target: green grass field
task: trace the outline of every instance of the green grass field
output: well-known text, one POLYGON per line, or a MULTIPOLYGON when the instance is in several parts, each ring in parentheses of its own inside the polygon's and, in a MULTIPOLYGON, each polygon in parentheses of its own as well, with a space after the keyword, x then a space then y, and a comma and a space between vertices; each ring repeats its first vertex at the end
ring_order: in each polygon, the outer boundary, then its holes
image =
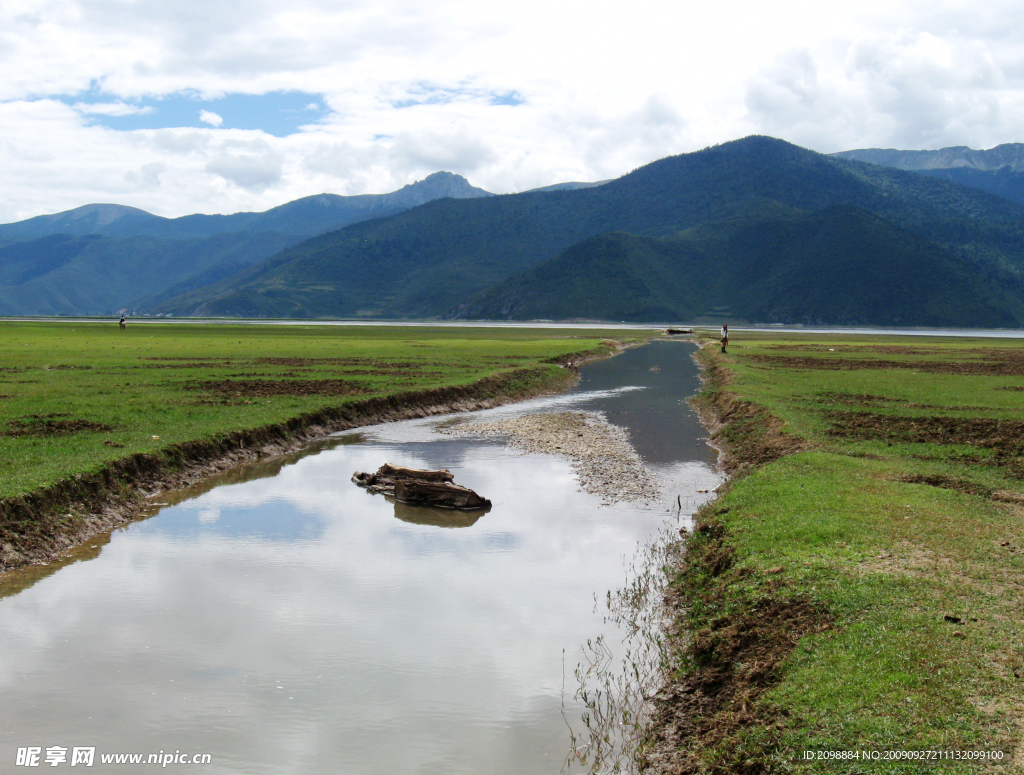
POLYGON ((136 452, 154 452, 173 444, 284 421, 301 414, 363 398, 435 387, 469 384, 483 377, 523 367, 536 367, 550 358, 597 347, 605 336, 616 336, 616 332, 498 328, 133 324, 123 331, 114 323, 42 323, 0 322, 0 499, 24 494, 136 452))
MULTIPOLYGON (((800 640, 768 677, 758 676, 752 650, 741 651, 725 669, 748 680, 750 690, 725 699, 690 751, 695 772, 922 772, 934 768, 919 761, 802 760, 803 751, 1003 751, 999 771, 1024 772, 1024 347, 1023 340, 739 334, 724 355, 710 342, 701 357, 725 367, 700 400, 719 404, 728 392, 754 405, 754 414, 726 426, 720 437, 738 456, 773 445, 803 450, 741 471, 731 486, 702 516, 724 530, 724 539, 711 530, 694 534, 691 558, 730 556, 727 570, 691 567, 674 581, 684 599, 680 622, 698 637, 685 658, 680 680, 714 662, 735 621, 758 627, 760 612, 814 611, 785 621, 800 640), (761 406, 784 423, 779 433, 755 413, 761 406)), ((946 759, 933 766, 940 771, 973 771, 979 764, 946 759)))

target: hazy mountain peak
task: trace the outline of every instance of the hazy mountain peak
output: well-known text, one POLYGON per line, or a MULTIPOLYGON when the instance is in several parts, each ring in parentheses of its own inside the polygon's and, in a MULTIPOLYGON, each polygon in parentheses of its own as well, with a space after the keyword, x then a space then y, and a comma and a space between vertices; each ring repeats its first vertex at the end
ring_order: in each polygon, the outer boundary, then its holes
POLYGON ((1006 143, 987 150, 975 150, 965 146, 956 146, 935 150, 859 149, 830 154, 833 156, 867 162, 883 166, 915 171, 963 168, 990 171, 1007 168, 1014 172, 1024 172, 1024 143, 1006 143))
POLYGON ((2 230, 5 235, 21 237, 38 237, 56 233, 79 235, 95 233, 112 224, 123 222, 140 222, 158 218, 142 209, 116 204, 96 203, 53 214, 39 216, 13 224, 5 225, 2 230))
POLYGON ((96 203, 79 207, 65 212, 42 217, 56 219, 63 217, 73 220, 89 219, 97 226, 105 226, 122 218, 132 216, 155 217, 151 214, 138 208, 116 204, 96 203))
POLYGON ((392 194, 386 195, 389 204, 408 207, 416 206, 436 199, 448 197, 453 198, 474 198, 492 196, 490 192, 472 186, 467 179, 460 175, 445 171, 439 171, 429 175, 424 179, 407 185, 392 194))

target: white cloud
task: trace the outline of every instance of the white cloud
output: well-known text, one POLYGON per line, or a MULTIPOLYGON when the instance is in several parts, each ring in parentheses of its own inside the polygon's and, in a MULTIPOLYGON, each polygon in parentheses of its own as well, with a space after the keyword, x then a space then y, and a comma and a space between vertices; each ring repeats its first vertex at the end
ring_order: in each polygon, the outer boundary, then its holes
POLYGON ((149 114, 153 112, 153 108, 149 106, 137 106, 118 101, 111 103, 91 103, 91 104, 79 102, 74 105, 75 109, 84 114, 90 114, 112 116, 124 116, 149 114))
POLYGON ((942 37, 929 32, 865 32, 839 51, 795 49, 776 56, 748 80, 746 100, 750 121, 766 131, 825 150, 872 146, 911 148, 933 148, 961 144, 979 147, 1024 140, 1024 122, 1015 109, 1021 102, 1021 78, 1008 78, 996 53, 983 41, 965 39, 956 31, 942 37))
POLYGON ((262 153, 254 154, 221 154, 205 164, 205 170, 216 175, 241 188, 260 192, 281 180, 283 156, 274 150, 268 149, 262 153))
POLYGON ((214 127, 219 127, 223 124, 223 119, 221 116, 214 112, 206 110, 201 110, 199 114, 199 120, 214 127))
POLYGON ((797 0, 769 4, 730 0, 706 6, 639 0, 628 9, 608 2, 522 0, 515 8, 460 0, 354 0, 341 4, 325 0, 230 0, 213 4, 191 0, 171 6, 156 0, 12 0, 0 7, 0 165, 0 222, 100 201, 118 201, 165 215, 262 209, 321 190, 347 194, 390 191, 441 167, 468 176, 474 184, 501 193, 567 180, 615 177, 653 159, 754 133, 772 134, 824 151, 876 146, 915 148, 959 144, 982 147, 1024 139, 1024 52, 1018 44, 1024 25, 1024 10, 1004 0, 978 8, 951 1, 876 0, 820 6, 797 0), (96 125, 97 116, 131 115, 136 100, 192 91, 208 99, 232 93, 262 94, 276 89, 321 94, 331 114, 288 138, 226 128, 210 110, 202 114, 208 127, 119 132, 96 125), (262 149, 224 145, 259 140, 262 149), (514 93, 521 105, 494 104, 514 93), (101 102, 77 97, 84 92, 105 95, 101 102))

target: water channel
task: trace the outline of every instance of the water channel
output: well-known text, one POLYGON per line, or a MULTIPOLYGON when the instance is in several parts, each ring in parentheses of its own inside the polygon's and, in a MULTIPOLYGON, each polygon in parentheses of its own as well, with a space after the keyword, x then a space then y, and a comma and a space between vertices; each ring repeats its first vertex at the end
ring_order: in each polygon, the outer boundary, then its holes
POLYGON ((662 341, 583 367, 580 384, 568 393, 459 417, 477 421, 545 411, 598 411, 628 430, 638 453, 663 486, 655 502, 606 504, 580 489, 568 461, 509 449, 500 439, 453 437, 434 432, 438 418, 375 426, 333 437, 289 457, 253 464, 160 500, 150 517, 92 541, 52 566, 26 568, 0 578, 0 772, 13 772, 18 747, 68 748, 94 746, 94 772, 129 772, 131 766, 100 763, 100 753, 208 752, 213 762, 203 766, 168 765, 169 771, 354 775, 435 774, 542 775, 559 773, 570 742, 562 713, 575 717, 573 671, 584 641, 608 630, 593 599, 624 583, 624 560, 663 526, 680 499, 685 516, 721 481, 706 434, 684 400, 700 387, 690 343, 662 341), (353 470, 374 470, 385 461, 414 467, 449 468, 461 483, 493 500, 491 512, 475 516, 404 507, 359 489, 348 480, 353 470))

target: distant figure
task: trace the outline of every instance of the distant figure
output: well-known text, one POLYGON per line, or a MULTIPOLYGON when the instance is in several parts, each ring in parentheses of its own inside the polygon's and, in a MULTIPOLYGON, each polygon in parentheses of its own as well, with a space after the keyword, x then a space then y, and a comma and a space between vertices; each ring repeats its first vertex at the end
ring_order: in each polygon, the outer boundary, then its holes
POLYGON ((727 323, 722 325, 721 340, 721 352, 726 354, 726 350, 729 340, 728 325, 727 323))
POLYGON ((123 330, 124 329, 126 329, 126 320, 124 315, 122 314, 120 318, 119 324, 119 328, 123 330))

